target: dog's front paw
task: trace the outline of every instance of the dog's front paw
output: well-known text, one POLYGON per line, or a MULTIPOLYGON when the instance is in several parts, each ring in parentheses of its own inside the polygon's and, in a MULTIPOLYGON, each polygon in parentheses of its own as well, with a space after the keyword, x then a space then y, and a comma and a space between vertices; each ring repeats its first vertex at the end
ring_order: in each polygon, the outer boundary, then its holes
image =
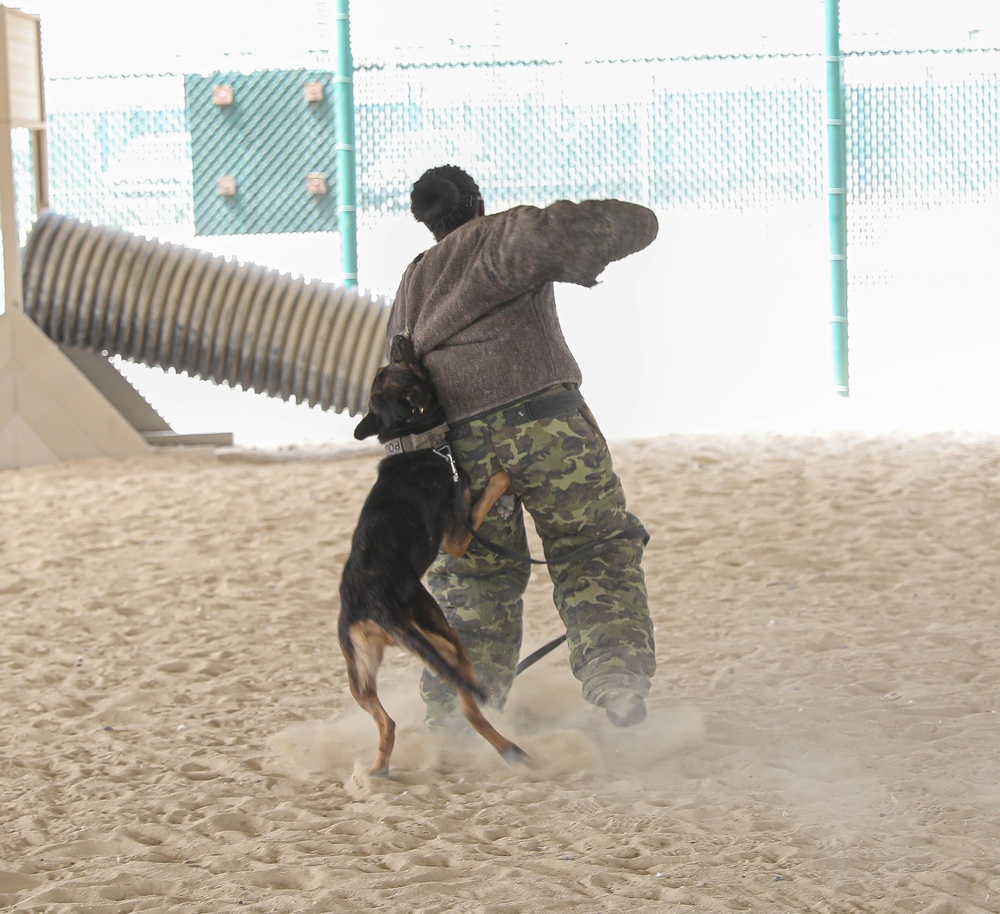
POLYGON ((495 509, 500 516, 505 520, 513 516, 517 505, 516 497, 512 494, 506 494, 501 496, 496 502, 495 509))

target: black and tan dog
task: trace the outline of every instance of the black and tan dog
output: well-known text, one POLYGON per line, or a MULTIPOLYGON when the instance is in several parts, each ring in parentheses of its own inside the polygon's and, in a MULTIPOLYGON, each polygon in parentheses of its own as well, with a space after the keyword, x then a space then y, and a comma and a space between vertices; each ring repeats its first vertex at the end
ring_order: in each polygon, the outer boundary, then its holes
POLYGON ((388 454, 379 464, 376 482, 364 503, 340 584, 339 640, 347 665, 351 695, 372 716, 379 730, 379 747, 371 773, 387 778, 396 726, 379 700, 375 681, 385 648, 395 644, 416 654, 428 667, 458 690, 465 719, 509 762, 526 761, 528 756, 487 721, 475 700, 484 698, 466 649, 421 579, 442 548, 454 557, 463 555, 471 539, 470 526, 476 530, 494 503, 509 488, 510 480, 502 471, 491 478, 483 495, 472 506, 468 476, 456 468, 446 444, 447 425, 429 377, 406 336, 395 336, 390 343, 390 362, 378 371, 372 386, 369 410, 354 432, 358 440, 376 434, 388 454))

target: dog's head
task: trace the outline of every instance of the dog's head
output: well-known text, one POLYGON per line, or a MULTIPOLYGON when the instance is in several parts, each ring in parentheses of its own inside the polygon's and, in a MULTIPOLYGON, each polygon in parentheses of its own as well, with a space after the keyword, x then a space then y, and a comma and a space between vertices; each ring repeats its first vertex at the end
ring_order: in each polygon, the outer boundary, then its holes
POLYGON ((381 439, 423 432, 443 423, 445 419, 443 411, 437 400, 429 375, 416 355, 412 341, 408 336, 397 334, 391 339, 389 362, 378 371, 372 384, 368 411, 355 430, 354 435, 359 441, 375 434, 381 439))

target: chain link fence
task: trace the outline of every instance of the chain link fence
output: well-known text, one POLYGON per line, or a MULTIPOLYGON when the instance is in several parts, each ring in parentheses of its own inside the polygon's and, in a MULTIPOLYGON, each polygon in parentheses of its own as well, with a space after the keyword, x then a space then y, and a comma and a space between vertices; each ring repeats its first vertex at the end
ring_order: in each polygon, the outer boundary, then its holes
MULTIPOLYGON (((655 207, 762 208, 825 198, 822 58, 817 55, 756 55, 576 64, 545 62, 359 68, 355 75, 358 207, 361 221, 407 211, 409 186, 424 168, 449 160, 476 174, 492 209, 528 202, 542 205, 560 197, 617 196, 655 207)), ((1000 50, 845 55, 852 244, 867 246, 879 231, 866 225, 865 212, 992 204, 1000 191, 1000 50)), ((193 230, 191 147, 181 75, 48 80, 51 207, 67 215, 141 232, 193 230)), ((26 232, 33 209, 27 142, 18 145, 21 227, 26 232)), ((874 278, 854 272, 859 281, 874 278)))
MULTIPOLYGON (((741 271, 725 294, 732 300, 744 295, 776 326, 798 327, 807 308, 822 337, 826 332, 826 139, 823 55, 812 53, 726 55, 587 62, 529 60, 358 64, 354 75, 358 224, 362 229, 408 220, 408 187, 425 168, 450 160, 476 174, 490 210, 522 203, 544 205, 558 198, 619 197, 648 204, 682 227, 690 222, 709 240, 700 272, 741 271)), ((1000 221, 995 217, 1000 187, 1000 49, 856 51, 844 42, 848 157, 848 269, 850 286, 852 387, 866 384, 865 371, 894 349, 935 347, 942 319, 975 340, 1000 330, 982 304, 1000 281, 1000 221)), ((166 75, 47 80, 51 206, 58 213, 172 241, 208 246, 209 239, 195 238, 190 129, 182 73, 166 75)), ((27 141, 17 147, 20 229, 25 236, 33 217, 27 141)), ((376 294, 392 295, 396 278, 367 278, 362 255, 358 280, 376 294)), ((678 253, 664 248, 663 282, 668 293, 678 253)), ((825 344, 812 339, 803 345, 813 347, 812 362, 827 362, 825 344)), ((738 317, 730 325, 735 335, 761 331, 738 317)), ((925 383, 912 365, 901 384, 925 383)), ((338 244, 331 240, 324 252, 328 264, 338 244)))

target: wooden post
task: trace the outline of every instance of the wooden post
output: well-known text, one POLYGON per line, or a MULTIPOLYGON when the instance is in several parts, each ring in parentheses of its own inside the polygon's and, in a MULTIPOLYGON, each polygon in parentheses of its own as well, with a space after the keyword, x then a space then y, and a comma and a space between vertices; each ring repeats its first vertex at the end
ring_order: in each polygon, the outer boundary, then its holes
MULTIPOLYGON (((22 127, 32 131, 36 178, 36 198, 48 199, 47 176, 41 174, 40 165, 45 166, 47 157, 45 142, 46 120, 40 42, 40 18, 24 12, 0 6, 0 125, 4 134, 0 138, 0 230, 2 238, 5 291, 5 308, 9 310, 22 309, 22 297, 19 248, 15 201, 16 197, 11 131, 22 127)), ((36 199, 36 208, 41 201, 36 199)))
POLYGON ((5 290, 4 313, 0 315, 0 468, 15 468, 82 457, 139 455, 150 451, 147 442, 67 356, 24 313, 21 263, 18 232, 12 130, 28 128, 32 133, 36 211, 48 204, 46 125, 39 17, 0 5, 0 227, 5 290))

